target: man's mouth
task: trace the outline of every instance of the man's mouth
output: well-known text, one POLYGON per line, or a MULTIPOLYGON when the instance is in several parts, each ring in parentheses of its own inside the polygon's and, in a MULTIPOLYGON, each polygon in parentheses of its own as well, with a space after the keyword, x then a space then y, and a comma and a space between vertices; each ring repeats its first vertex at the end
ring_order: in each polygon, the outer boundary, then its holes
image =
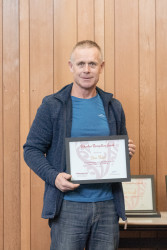
POLYGON ((81 78, 85 80, 89 80, 93 77, 83 77, 81 78))

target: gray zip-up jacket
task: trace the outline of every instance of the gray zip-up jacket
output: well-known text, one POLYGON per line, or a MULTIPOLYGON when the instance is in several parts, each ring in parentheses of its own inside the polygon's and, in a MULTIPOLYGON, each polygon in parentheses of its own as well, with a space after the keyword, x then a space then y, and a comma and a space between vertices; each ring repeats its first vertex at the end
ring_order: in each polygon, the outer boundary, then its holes
MULTIPOLYGON (((65 139, 65 137, 71 137, 72 115, 72 107, 71 94, 72 84, 66 86, 58 92, 44 98, 42 103, 38 110, 32 125, 24 147, 24 158, 28 166, 41 178, 45 181, 44 201, 42 215, 43 218, 53 218, 59 214, 63 199, 63 192, 56 188, 55 183, 55 179, 60 172, 65 172, 66 168, 65 139)), ((122 106, 118 100, 114 99, 112 94, 105 92, 97 87, 97 91, 102 99, 110 130, 110 135, 126 135, 127 133, 125 122, 125 115, 122 106)), ((112 183, 112 190, 118 216, 126 221, 123 191, 121 183, 112 183)))

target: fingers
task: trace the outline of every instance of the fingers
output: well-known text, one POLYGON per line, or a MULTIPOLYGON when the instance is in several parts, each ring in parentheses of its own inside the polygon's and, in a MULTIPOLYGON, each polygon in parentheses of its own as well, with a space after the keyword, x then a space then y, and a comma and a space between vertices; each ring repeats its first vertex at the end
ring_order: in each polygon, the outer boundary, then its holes
POLYGON ((133 140, 129 139, 128 141, 129 155, 132 157, 135 153, 136 147, 137 146, 133 144, 133 140))
POLYGON ((77 188, 81 185, 79 184, 74 184, 70 182, 70 180, 72 176, 68 174, 63 172, 63 173, 58 174, 55 180, 55 185, 60 191, 65 192, 76 189, 77 188))

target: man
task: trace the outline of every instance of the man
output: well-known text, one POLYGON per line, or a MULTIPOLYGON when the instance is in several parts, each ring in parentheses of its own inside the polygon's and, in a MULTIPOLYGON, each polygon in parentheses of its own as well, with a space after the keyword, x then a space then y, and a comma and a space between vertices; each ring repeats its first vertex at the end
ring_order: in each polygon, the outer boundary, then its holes
MULTIPOLYGON (((70 183, 71 175, 66 173, 65 137, 101 136, 116 135, 123 135, 127 134, 125 123, 125 118, 123 109, 119 101, 113 98, 112 94, 104 92, 96 86, 99 80, 99 76, 103 69, 104 64, 100 47, 93 41, 86 40, 77 43, 72 52, 69 64, 74 80, 72 84, 66 86, 61 90, 54 94, 44 98, 42 105, 39 108, 36 116, 29 133, 26 144, 24 146, 24 154, 25 160, 32 170, 45 181, 45 186, 44 203, 42 217, 49 219, 49 224, 51 228, 51 250, 81 250, 85 249, 96 250, 113 250, 118 248, 119 236, 119 226, 118 221, 120 216, 124 220, 126 220, 122 187, 121 183, 115 183, 85 184, 81 185, 70 183)), ((135 152, 135 146, 132 140, 129 140, 129 152, 130 158, 135 152)))

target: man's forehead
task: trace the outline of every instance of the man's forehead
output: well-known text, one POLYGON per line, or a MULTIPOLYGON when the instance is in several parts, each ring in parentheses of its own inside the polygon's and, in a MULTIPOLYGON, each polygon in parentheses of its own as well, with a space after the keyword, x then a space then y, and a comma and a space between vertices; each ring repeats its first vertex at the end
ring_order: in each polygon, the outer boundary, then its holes
POLYGON ((97 60, 100 59, 100 54, 99 50, 95 47, 78 47, 73 51, 73 55, 72 56, 74 60, 91 59, 97 60))
POLYGON ((74 53, 78 53, 82 54, 87 53, 97 53, 95 52, 100 53, 98 49, 95 47, 79 47, 75 48, 76 49, 72 52, 74 53))

